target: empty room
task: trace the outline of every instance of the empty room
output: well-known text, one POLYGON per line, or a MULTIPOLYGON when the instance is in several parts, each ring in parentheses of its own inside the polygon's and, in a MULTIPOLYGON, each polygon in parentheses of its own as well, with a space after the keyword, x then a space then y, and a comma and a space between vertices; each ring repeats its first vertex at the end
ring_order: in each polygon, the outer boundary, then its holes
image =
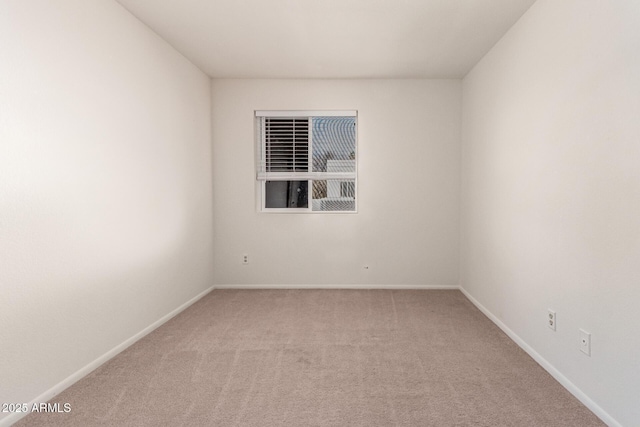
POLYGON ((627 0, 0 0, 0 427, 9 426, 640 426, 640 1, 627 0))

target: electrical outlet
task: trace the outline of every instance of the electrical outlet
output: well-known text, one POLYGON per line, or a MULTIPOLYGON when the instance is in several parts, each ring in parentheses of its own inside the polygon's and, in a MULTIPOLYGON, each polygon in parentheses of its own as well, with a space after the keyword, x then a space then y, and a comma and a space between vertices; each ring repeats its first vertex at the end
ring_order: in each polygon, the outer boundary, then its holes
POLYGON ((242 259, 242 264, 245 265, 249 264, 249 258, 248 254, 243 254, 242 259))
POLYGON ((591 334, 581 329, 579 329, 579 346, 580 350, 588 356, 591 356, 591 334))
POLYGON ((548 309, 548 316, 547 321, 548 327, 554 331, 556 331, 556 312, 550 309, 548 309))

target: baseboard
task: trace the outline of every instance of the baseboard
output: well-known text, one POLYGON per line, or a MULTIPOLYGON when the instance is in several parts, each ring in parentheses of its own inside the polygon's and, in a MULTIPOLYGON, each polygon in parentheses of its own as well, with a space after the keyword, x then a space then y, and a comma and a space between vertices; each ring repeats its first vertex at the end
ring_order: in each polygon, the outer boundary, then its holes
POLYGON ((610 427, 623 427, 615 419, 597 404, 550 363, 538 353, 520 337, 514 332, 463 288, 463 287, 457 288, 462 292, 469 301, 473 304, 495 324, 512 340, 527 353, 553 377, 574 396, 605 423, 610 427))
MULTIPOLYGON (((27 404, 30 409, 35 403, 47 402, 60 393, 93 371, 100 366, 120 353, 130 346, 174 317, 210 292, 214 287, 212 286, 194 297, 125 341, 96 359, 37 397, 27 404)), ((8 427, 30 413, 12 413, 8 416, 0 420, 0 427, 8 427)))
POLYGON ((217 284, 214 289, 360 289, 365 290, 369 289, 408 290, 458 290, 460 286, 454 285, 445 285, 397 284, 308 284, 222 284, 217 284))

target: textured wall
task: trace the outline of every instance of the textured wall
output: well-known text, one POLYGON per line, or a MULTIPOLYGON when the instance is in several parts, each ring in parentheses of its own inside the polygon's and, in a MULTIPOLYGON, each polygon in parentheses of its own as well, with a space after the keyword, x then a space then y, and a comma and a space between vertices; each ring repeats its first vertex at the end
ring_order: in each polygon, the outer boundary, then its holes
POLYGON ((563 0, 538 0, 535 4, 463 81, 463 121, 461 285, 474 297, 614 419, 626 426, 636 425, 640 419, 640 372, 638 361, 640 346, 638 302, 640 298, 640 94, 640 3, 633 1, 563 0), (592 357, 587 357, 577 349, 579 327, 592 333, 592 357), (557 332, 546 328, 547 307, 557 311, 557 332))
POLYGON ((210 79, 113 1, 2 1, 0 24, 0 220, 0 402, 28 402, 212 285, 210 105, 210 79))

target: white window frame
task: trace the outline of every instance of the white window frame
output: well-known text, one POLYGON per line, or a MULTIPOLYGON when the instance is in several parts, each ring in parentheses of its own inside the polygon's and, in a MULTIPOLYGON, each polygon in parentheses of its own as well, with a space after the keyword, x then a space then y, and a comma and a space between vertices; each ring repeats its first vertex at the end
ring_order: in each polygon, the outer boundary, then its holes
POLYGON ((353 214, 358 213, 358 110, 255 110, 254 117, 256 128, 256 161, 257 168, 256 177, 258 185, 258 211, 262 213, 317 214, 353 214), (309 118, 308 139, 309 172, 261 172, 264 154, 266 150, 265 145, 265 127, 259 124, 259 120, 266 117, 301 118, 309 118), (355 117, 355 172, 351 173, 337 172, 332 173, 324 172, 312 172, 313 128, 310 121, 314 117, 355 117), (312 184, 313 180, 337 180, 354 182, 354 210, 346 211, 313 211, 313 189, 312 184), (266 181, 304 181, 307 180, 308 202, 306 208, 266 208, 266 181))

